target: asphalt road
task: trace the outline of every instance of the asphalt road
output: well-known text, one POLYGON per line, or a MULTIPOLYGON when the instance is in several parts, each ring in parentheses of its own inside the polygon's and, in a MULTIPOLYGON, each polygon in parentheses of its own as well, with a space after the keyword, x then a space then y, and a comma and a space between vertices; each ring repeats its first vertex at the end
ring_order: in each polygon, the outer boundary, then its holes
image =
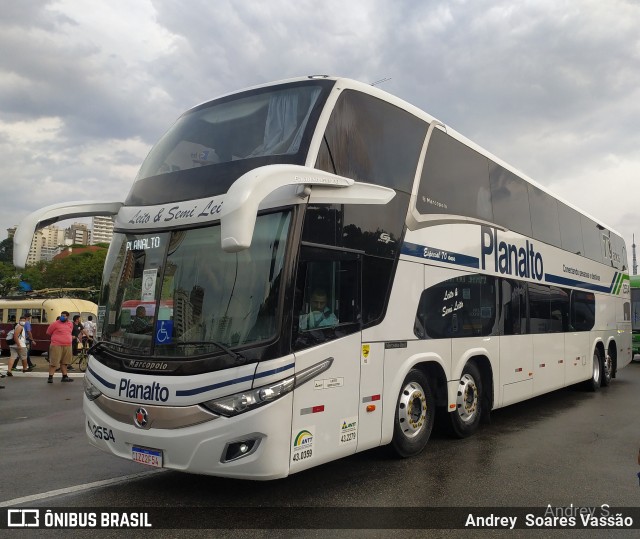
MULTIPOLYGON (((640 498, 637 457, 640 440, 638 402, 640 395, 640 363, 633 363, 619 372, 611 386, 593 394, 571 387, 497 411, 474 437, 455 441, 436 431, 425 452, 417 458, 396 461, 385 447, 372 450, 272 482, 252 482, 159 471, 106 455, 86 443, 81 405, 83 391, 81 377, 71 384, 47 384, 45 373, 20 374, 0 382, 7 387, 0 391, 0 507, 164 508, 180 530, 127 531, 127 536, 170 537, 182 536, 197 537, 325 537, 326 529, 304 529, 304 516, 308 517, 310 526, 332 528, 332 519, 344 523, 344 508, 354 508, 354 528, 333 533, 350 537, 388 537, 391 530, 367 530, 366 519, 385 514, 383 509, 368 513, 368 508, 386 508, 393 523, 403 519, 417 528, 428 507, 568 507, 591 507, 607 504, 613 507, 638 507, 640 498), (206 514, 226 514, 230 529, 211 533, 195 529, 206 514), (280 530, 289 517, 296 531, 280 530), (328 508, 328 513, 319 513, 319 508, 328 508)), ((122 537, 123 531, 11 530, 12 537, 88 537, 98 533, 103 537, 122 537)), ((470 530, 404 531, 415 537, 469 537, 470 530)), ((543 532, 545 536, 602 536, 603 531, 555 530, 543 532)), ((516 530, 511 532, 475 531, 480 537, 532 533, 516 530)))

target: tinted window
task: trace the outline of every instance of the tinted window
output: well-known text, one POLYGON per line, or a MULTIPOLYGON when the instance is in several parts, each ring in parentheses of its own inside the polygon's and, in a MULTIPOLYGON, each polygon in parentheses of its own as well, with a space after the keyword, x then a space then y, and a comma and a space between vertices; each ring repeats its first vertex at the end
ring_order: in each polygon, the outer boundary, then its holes
POLYGON ((410 193, 412 188, 419 156, 428 126, 424 121, 401 109, 374 97, 346 89, 339 98, 333 111, 325 133, 325 138, 317 159, 316 168, 365 182, 386 186, 398 190, 410 193))
POLYGON ((569 330, 569 312, 570 308, 569 293, 562 289, 552 286, 550 289, 550 332, 563 332, 569 330))
POLYGON ((334 82, 326 80, 311 80, 256 89, 224 97, 201 105, 185 113, 152 149, 142 165, 126 201, 127 205, 148 205, 202 198, 227 192, 230 186, 243 174, 258 167, 273 164, 304 164, 317 120, 334 82))
POLYGON ((572 291, 571 298, 571 330, 576 331, 588 331, 593 328, 595 321, 595 297, 593 293, 577 291, 572 291))
POLYGON ((560 229, 558 215, 557 201, 552 196, 532 185, 528 185, 529 197, 529 202, 531 214, 531 221, 533 237, 546 243, 560 247, 561 243, 560 229))
POLYGON ((562 203, 558 202, 559 220, 562 244, 562 248, 572 253, 584 255, 584 248, 582 235, 581 216, 578 212, 562 203))
POLYGON ((531 283, 528 283, 530 318, 530 334, 548 333, 550 330, 550 320, 551 316, 550 305, 550 295, 548 287, 531 283))
POLYGON ((532 234, 527 182, 500 166, 492 163, 490 169, 491 198, 493 205, 494 222, 509 229, 528 236, 532 234))
POLYGON ((504 325, 503 333, 506 335, 519 335, 527 333, 526 294, 526 283, 520 281, 502 280, 502 295, 504 319, 504 325))
POLYGON ((393 260, 369 256, 365 256, 363 261, 362 276, 362 314, 364 327, 368 327, 379 321, 383 317, 386 301, 389 296, 391 279, 393 274, 394 264, 393 260))
POLYGON ((409 199, 409 195, 398 191, 393 199, 384 206, 352 204, 340 205, 311 204, 307 206, 302 237, 303 241, 365 251, 368 254, 390 258, 395 258, 399 251, 409 199))
POLYGON ((418 337, 443 338, 481 336, 497 334, 496 295, 495 277, 483 275, 466 275, 442 282, 424 291, 420 300, 414 330, 418 337))
POLYGON ((581 216, 582 231, 584 246, 584 256, 596 261, 601 262, 603 261, 603 228, 587 217, 581 216))
POLYGON ((569 295, 565 290, 555 287, 549 287, 528 282, 530 318, 530 333, 535 334, 567 331, 569 327, 569 295))
POLYGON ((417 195, 416 208, 422 214, 450 214, 468 216, 493 222, 488 173, 488 159, 436 128, 431 133, 417 195))

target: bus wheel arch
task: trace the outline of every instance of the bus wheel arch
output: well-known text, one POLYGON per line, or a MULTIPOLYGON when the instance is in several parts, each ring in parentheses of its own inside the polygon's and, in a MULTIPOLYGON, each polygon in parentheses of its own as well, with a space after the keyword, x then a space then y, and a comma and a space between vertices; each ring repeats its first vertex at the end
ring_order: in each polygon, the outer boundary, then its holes
POLYGON ((432 388, 433 383, 429 379, 424 369, 414 367, 406 375, 401 385, 395 408, 393 435, 391 445, 395 454, 402 458, 412 457, 419 454, 425 448, 430 436, 433 427, 436 408, 435 392, 432 388))
POLYGON ((462 438, 470 436, 476 432, 483 418, 488 419, 488 415, 492 405, 492 374, 489 359, 483 356, 478 356, 470 359, 465 365, 461 374, 456 397, 456 408, 449 415, 452 433, 455 437, 462 438))

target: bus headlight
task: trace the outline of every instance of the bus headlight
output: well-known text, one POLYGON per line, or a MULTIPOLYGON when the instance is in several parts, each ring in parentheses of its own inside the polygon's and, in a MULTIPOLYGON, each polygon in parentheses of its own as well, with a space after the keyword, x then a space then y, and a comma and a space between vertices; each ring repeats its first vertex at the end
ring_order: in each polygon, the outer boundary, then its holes
POLYGON ((99 389, 88 380, 87 375, 84 378, 84 391, 87 398, 92 401, 98 398, 102 393, 99 389))
POLYGON ((295 388, 303 384, 330 368, 334 358, 328 358, 290 377, 272 384, 255 389, 245 391, 217 399, 205 402, 200 405, 215 413, 227 417, 231 417, 252 410, 276 400, 291 392, 295 388))

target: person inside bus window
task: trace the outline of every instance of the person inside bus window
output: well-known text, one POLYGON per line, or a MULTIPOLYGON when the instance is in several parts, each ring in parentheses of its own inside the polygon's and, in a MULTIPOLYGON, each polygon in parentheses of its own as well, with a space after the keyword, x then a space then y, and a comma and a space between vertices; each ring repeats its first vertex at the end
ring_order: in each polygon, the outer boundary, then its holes
POLYGON ((128 329, 129 332, 138 334, 142 334, 151 333, 152 329, 152 324, 148 320, 146 316, 146 310, 143 305, 139 305, 136 309, 135 317, 133 318, 131 323, 128 329))
POLYGON ((336 326, 339 322, 337 316, 327 307, 328 298, 326 292, 322 289, 318 288, 313 291, 310 300, 310 312, 300 316, 299 323, 300 330, 308 330, 318 328, 323 328, 336 326))

